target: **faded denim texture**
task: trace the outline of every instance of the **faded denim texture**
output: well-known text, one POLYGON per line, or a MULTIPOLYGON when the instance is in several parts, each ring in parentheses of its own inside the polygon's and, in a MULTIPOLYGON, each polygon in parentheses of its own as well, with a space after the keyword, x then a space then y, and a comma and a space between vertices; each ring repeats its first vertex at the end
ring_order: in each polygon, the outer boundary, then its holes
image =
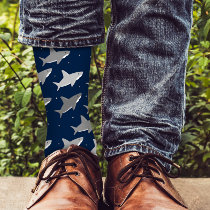
POLYGON ((20 19, 20 23, 18 41, 24 44, 30 45, 36 47, 53 47, 60 48, 90 46, 97 45, 104 42, 105 30, 104 26, 103 9, 103 0, 32 0, 20 0, 20 11, 19 15, 20 19))
MULTIPOLYGON (((105 158, 130 151, 150 152, 162 155, 170 159, 177 150, 181 139, 181 132, 185 119, 185 79, 186 67, 192 22, 193 0, 111 0, 112 6, 112 23, 108 30, 107 41, 107 57, 103 81, 102 104, 102 142, 105 149, 105 158)), ((22 23, 20 27, 19 42, 33 46, 66 47, 92 46, 103 42, 103 36, 104 30, 102 20, 103 13, 102 6, 104 1, 92 0, 77 1, 71 0, 61 0, 37 1, 21 0, 22 23)), ((163 163, 169 172, 171 168, 171 164, 163 163)))

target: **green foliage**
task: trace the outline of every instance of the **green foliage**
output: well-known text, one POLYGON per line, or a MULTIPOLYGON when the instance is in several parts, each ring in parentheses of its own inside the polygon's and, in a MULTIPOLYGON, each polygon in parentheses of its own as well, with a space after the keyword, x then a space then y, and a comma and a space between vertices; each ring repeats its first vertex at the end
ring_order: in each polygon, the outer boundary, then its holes
POLYGON ((182 135, 182 140, 180 144, 178 152, 174 156, 175 161, 182 166, 182 176, 191 177, 191 176, 198 177, 210 176, 210 104, 210 74, 209 69, 210 59, 209 61, 210 53, 210 35, 209 31, 210 9, 210 0, 206 0, 204 1, 195 1, 194 5, 193 20, 194 23, 191 32, 191 43, 189 48, 186 81, 186 120, 182 135))
MULTIPOLYGON (((17 0, 4 0, 0 2, 0 62, 0 94, 1 98, 0 105, 0 176, 4 175, 23 176, 36 176, 39 170, 40 164, 44 157, 44 147, 47 131, 47 119, 41 89, 39 84, 31 46, 23 45, 17 42, 18 29, 19 25, 18 12, 19 5, 17 0)), ((179 148, 174 157, 175 162, 182 166, 182 176, 191 177, 202 177, 209 176, 210 156, 210 146, 209 142, 210 132, 210 81, 209 77, 210 35, 210 0, 199 1, 195 0, 193 16, 194 20, 191 35, 191 43, 189 49, 189 57, 187 66, 186 85, 186 121, 182 136, 182 140, 179 148)), ((97 46, 92 47, 92 54, 90 78, 89 89, 89 112, 95 137, 98 143, 97 152, 100 159, 100 164, 103 174, 106 174, 107 163, 104 159, 103 152, 103 148, 101 144, 101 88, 106 56, 106 42, 97 46)), ((111 21, 111 16, 110 1, 104 1, 104 14, 105 30, 106 34, 111 21)))

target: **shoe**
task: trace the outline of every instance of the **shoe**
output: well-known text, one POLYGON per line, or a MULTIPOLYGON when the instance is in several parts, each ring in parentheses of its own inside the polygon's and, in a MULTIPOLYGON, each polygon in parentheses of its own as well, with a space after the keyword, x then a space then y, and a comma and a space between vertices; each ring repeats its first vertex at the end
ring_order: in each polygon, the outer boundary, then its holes
POLYGON ((34 210, 97 210, 99 202, 102 198, 102 178, 99 166, 99 162, 97 156, 96 156, 86 149, 76 145, 72 145, 67 149, 58 150, 53 153, 44 159, 41 165, 40 171, 37 178, 36 185, 34 189, 32 189, 32 195, 30 200, 27 206, 27 209, 34 210))
POLYGON ((107 177, 105 181, 105 202, 115 210, 180 210, 184 210, 188 209, 185 203, 181 197, 178 192, 174 187, 168 177, 175 178, 179 176, 180 172, 180 166, 174 163, 170 160, 158 154, 133 152, 129 152, 113 157, 108 163, 108 168, 107 177), (177 168, 179 172, 177 176, 168 173, 163 165, 156 158, 160 158, 161 161, 165 161, 170 164, 171 164, 177 168))

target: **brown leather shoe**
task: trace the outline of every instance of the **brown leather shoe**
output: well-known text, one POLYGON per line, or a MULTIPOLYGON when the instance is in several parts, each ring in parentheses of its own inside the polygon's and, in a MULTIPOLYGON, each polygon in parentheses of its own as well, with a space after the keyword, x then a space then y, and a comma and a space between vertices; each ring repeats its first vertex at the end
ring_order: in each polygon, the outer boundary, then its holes
POLYGON ((58 150, 53 153, 43 160, 38 177, 37 178, 36 185, 32 192, 32 196, 27 206, 27 209, 34 210, 94 210, 98 209, 98 205, 99 201, 102 197, 102 178, 99 166, 97 157, 87 150, 79 146, 72 145, 67 149, 58 150))
POLYGON ((162 156, 150 153, 129 152, 115 157, 110 160, 108 164, 108 172, 107 177, 105 183, 105 195, 106 203, 110 206, 112 206, 114 210, 159 210, 181 210, 188 209, 186 205, 179 194, 176 190, 167 176, 174 178, 178 177, 180 173, 180 166, 174 163, 170 160, 162 156), (169 174, 161 163, 156 158, 157 156, 160 160, 165 161, 177 167, 179 174, 176 176, 169 174))

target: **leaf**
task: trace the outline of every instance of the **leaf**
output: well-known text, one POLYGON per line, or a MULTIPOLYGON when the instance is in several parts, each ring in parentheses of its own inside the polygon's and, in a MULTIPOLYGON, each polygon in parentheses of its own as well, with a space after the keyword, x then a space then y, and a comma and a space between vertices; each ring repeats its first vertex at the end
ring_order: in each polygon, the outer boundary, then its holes
POLYGON ((210 82, 210 78, 204 77, 199 77, 199 80, 202 81, 204 87, 209 87, 210 82))
POLYGON ((20 126, 20 122, 21 114, 28 110, 28 109, 29 108, 25 107, 21 109, 17 112, 16 116, 17 116, 15 120, 15 127, 17 130, 20 126))
POLYGON ((104 14, 109 6, 110 8, 110 1, 104 1, 103 13, 104 11, 104 14))
POLYGON ((208 41, 201 41, 200 43, 202 47, 203 45, 203 47, 208 49, 210 46, 210 42, 208 41))
POLYGON ((36 85, 38 86, 35 86, 33 90, 34 94, 38 96, 42 93, 40 85, 36 85))
POLYGON ((201 59, 200 57, 198 61, 200 66, 200 67, 204 67, 208 65, 208 58, 206 57, 201 57, 201 59))
POLYGON ((5 125, 1 124, 0 125, 0 131, 2 131, 7 127, 5 125))
POLYGON ((206 108, 210 111, 210 104, 206 104, 206 108))
POLYGON ((6 146, 6 141, 4 140, 0 140, 0 148, 5 148, 6 146))
POLYGON ((0 91, 5 90, 3 89, 7 86, 5 85, 1 85, 0 87, 0 91))
MULTIPOLYGON (((6 79, 12 78, 15 74, 11 68, 9 67, 7 67, 4 72, 6 79)), ((10 61, 9 60, 9 62, 10 62, 10 61)))
POLYGON ((9 33, 3 33, 5 34, 0 34, 0 38, 7 42, 9 42, 9 41, 11 38, 11 34, 9 33))
POLYGON ((95 103, 99 96, 101 96, 102 92, 101 88, 100 90, 93 95, 89 102, 89 107, 92 108, 92 107, 95 103))
POLYGON ((30 109, 27 114, 27 116, 33 116, 35 111, 32 109, 30 109))
POLYGON ((210 158, 210 152, 209 152, 203 155, 203 162, 207 162, 205 161, 210 158))
POLYGON ((22 102, 21 102, 23 107, 25 107, 29 102, 31 98, 32 91, 31 88, 27 88, 29 89, 26 89, 23 95, 22 102))
POLYGON ((30 47, 28 48, 22 52, 22 56, 24 56, 30 52, 34 51, 32 50, 34 49, 30 47))
POLYGON ((33 121, 37 119, 37 117, 36 117, 30 116, 32 117, 28 117, 24 119, 24 125, 26 126, 30 125, 33 121))
POLYGON ((22 79, 22 81, 23 85, 27 88, 29 85, 33 80, 32 78, 26 78, 22 79))
POLYGON ((43 100, 39 102, 38 105, 38 109, 41 111, 46 111, 45 105, 43 100))
POLYGON ((14 99, 17 105, 20 105, 21 102, 24 94, 24 92, 16 92, 14 96, 14 99))
MULTIPOLYGON (((186 68, 188 72, 196 63, 198 61, 195 59, 188 59, 187 67, 186 68)), ((188 75, 189 75, 189 74, 188 73, 188 75)))
POLYGON ((207 88, 206 92, 207 98, 208 99, 210 99, 210 88, 207 88))
POLYGON ((111 16, 108 14, 104 14, 104 24, 106 28, 107 29, 108 29, 111 23, 111 16))
POLYGON ((20 116, 16 117, 15 124, 14 124, 16 129, 18 129, 20 126, 20 117, 18 117, 20 116))
POLYGON ((206 23, 203 30, 205 31, 203 31, 204 35, 204 39, 206 40, 207 37, 210 29, 210 18, 206 23))
POLYGON ((205 124, 203 126, 206 131, 210 130, 210 122, 208 121, 203 123, 205 124))
POLYGON ((21 108, 17 113, 17 116, 20 117, 22 113, 28 110, 28 107, 23 107, 25 108, 21 108))
POLYGON ((44 142, 46 140, 47 132, 47 128, 45 125, 44 127, 38 128, 37 128, 35 133, 37 137, 37 140, 40 142, 44 142))
POLYGON ((32 163, 28 162, 29 167, 32 168, 36 168, 40 165, 39 164, 38 162, 32 163))
POLYGON ((103 43, 99 45, 100 53, 100 54, 104 54, 106 51, 106 43, 103 43))
POLYGON ((0 117, 1 120, 5 120, 9 118, 10 118, 10 115, 11 117, 14 113, 14 111, 10 111, 12 112, 8 112, 4 115, 0 117))
POLYGON ((181 138, 181 144, 185 144, 191 142, 196 139, 196 136, 195 136, 188 132, 184 133, 182 133, 181 138))

